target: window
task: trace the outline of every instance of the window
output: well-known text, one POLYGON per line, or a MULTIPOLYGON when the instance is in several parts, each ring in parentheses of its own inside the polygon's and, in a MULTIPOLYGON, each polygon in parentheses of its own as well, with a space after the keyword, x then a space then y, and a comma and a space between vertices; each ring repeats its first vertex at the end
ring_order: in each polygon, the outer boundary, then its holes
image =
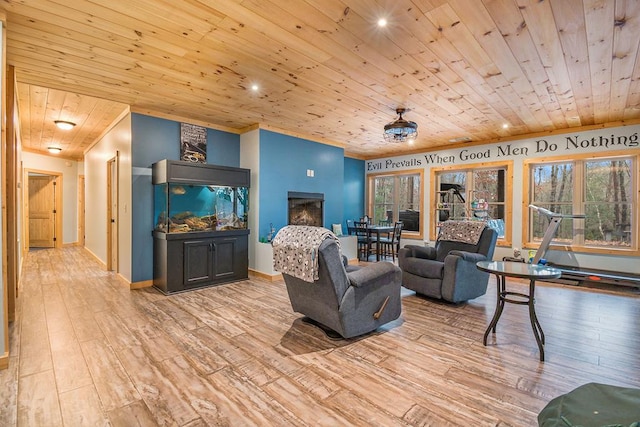
POLYGON ((435 240, 439 223, 448 219, 466 219, 487 221, 488 225, 498 230, 498 238, 505 244, 510 244, 510 199, 506 196, 511 194, 511 176, 512 162, 500 162, 491 164, 475 165, 466 165, 459 167, 436 168, 432 169, 434 187, 432 195, 433 217, 432 216, 431 238, 435 240))
MULTIPOLYGON (((635 157, 617 157, 613 158, 583 159, 567 161, 536 163, 529 164, 529 178, 531 183, 530 200, 532 204, 563 214, 585 214, 585 219, 563 219, 553 241, 564 245, 613 249, 628 249, 634 247, 632 230, 637 227, 636 201, 633 196, 633 189, 637 188, 636 175, 632 172, 637 169, 635 157)), ((541 241, 549 221, 543 216, 532 213, 529 229, 529 241, 536 242, 541 241)))
POLYGON ((422 234, 422 222, 421 207, 423 203, 422 177, 423 171, 406 171, 401 173, 380 175, 369 175, 368 179, 369 195, 369 207, 368 211, 374 224, 383 221, 395 222, 399 220, 403 222, 403 236, 414 235, 421 238, 422 234))

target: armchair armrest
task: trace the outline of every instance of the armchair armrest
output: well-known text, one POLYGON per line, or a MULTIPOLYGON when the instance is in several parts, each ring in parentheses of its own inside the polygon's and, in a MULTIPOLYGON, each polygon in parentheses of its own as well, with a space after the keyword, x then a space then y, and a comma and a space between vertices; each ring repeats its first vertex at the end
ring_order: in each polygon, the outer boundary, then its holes
POLYGON ((399 286, 401 279, 401 272, 400 268, 389 262, 378 262, 367 266, 355 271, 349 272, 347 274, 351 285, 355 287, 374 286, 385 285, 393 282, 397 282, 399 286))
POLYGON ((452 255, 457 256, 461 258, 465 261, 471 262, 475 264, 476 262, 487 260, 487 258, 484 254, 478 253, 474 253, 463 251, 453 250, 448 253, 447 257, 452 255))
POLYGON ((441 290, 442 298, 451 302, 459 302, 478 297, 486 292, 488 281, 489 273, 478 270, 476 266, 476 262, 489 259, 484 254, 453 250, 448 253, 444 260, 444 265, 442 286, 441 290))
POLYGON ((419 246, 415 245, 407 245, 399 250, 398 257, 412 257, 426 259, 436 259, 436 249, 432 247, 419 246))

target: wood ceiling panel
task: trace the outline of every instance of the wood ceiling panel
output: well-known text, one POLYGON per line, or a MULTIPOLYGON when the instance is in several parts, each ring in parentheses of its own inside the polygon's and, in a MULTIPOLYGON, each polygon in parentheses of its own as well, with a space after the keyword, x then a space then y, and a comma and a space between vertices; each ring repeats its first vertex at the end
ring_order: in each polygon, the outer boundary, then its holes
POLYGON ((41 151, 60 141, 69 157, 78 157, 125 109, 238 132, 256 125, 344 147, 347 154, 365 158, 451 146, 450 139, 466 136, 479 143, 595 125, 603 125, 640 120, 640 67, 637 58, 640 41, 640 4, 623 0, 485 0, 479 1, 457 0, 246 0, 242 1, 152 0, 6 0, 3 4, 7 18, 7 60, 16 70, 21 116, 21 129, 26 149, 41 151), (384 143, 381 135, 384 124, 393 120, 398 106, 410 108, 405 118, 418 122, 420 135, 414 146, 384 143), (79 124, 70 136, 47 126, 57 114, 72 116, 79 124), (375 22, 385 14, 388 26, 379 29, 375 22), (261 86, 257 93, 249 90, 253 82, 261 86), (501 128, 503 122, 512 125, 507 131, 501 128))
POLYGON ((613 59, 611 80, 610 113, 609 120, 624 116, 626 107, 632 104, 627 103, 631 84, 634 78, 638 78, 639 74, 634 75, 634 67, 637 61, 637 54, 640 48, 640 37, 636 37, 640 32, 640 20, 637 18, 626 18, 640 16, 640 2, 624 2, 616 4, 615 15, 615 22, 613 40, 613 59))
POLYGON ((127 105, 82 95, 18 82, 18 100, 20 107, 21 133, 23 148, 27 151, 48 154, 47 148, 51 146, 62 148, 61 156, 67 158, 82 159, 84 151, 127 109, 127 105), (58 129, 55 124, 55 120, 71 121, 77 125, 72 130, 66 131, 58 129))
POLYGON ((583 0, 557 0, 551 2, 553 13, 561 42, 572 88, 572 96, 576 100, 581 125, 590 125, 595 124, 593 99, 591 89, 591 76, 586 34, 586 24, 584 19, 583 0))
POLYGON ((566 128, 567 124, 556 98, 548 85, 549 81, 520 9, 512 0, 494 0, 485 2, 486 10, 477 6, 481 3, 474 3, 477 7, 458 7, 457 12, 462 20, 476 25, 471 28, 476 39, 485 41, 482 44, 492 58, 497 58, 496 65, 521 97, 531 111, 538 112, 537 117, 543 129, 566 128), (520 64, 527 64, 527 67, 521 67, 520 64), (485 24, 478 27, 478 23, 485 24))
POLYGON ((591 88, 594 106, 598 106, 594 110, 594 117, 596 122, 609 121, 609 115, 612 69, 613 47, 613 25, 600 25, 604 22, 614 22, 614 3, 606 0, 585 0, 585 22, 587 30, 587 40, 590 74, 591 72, 591 88))
POLYGON ((581 125, 575 100, 572 95, 571 82, 564 59, 564 55, 551 8, 550 2, 540 2, 536 0, 518 0, 518 7, 523 16, 526 27, 531 36, 541 63, 549 82, 548 88, 551 94, 556 97, 568 126, 573 127, 581 125))

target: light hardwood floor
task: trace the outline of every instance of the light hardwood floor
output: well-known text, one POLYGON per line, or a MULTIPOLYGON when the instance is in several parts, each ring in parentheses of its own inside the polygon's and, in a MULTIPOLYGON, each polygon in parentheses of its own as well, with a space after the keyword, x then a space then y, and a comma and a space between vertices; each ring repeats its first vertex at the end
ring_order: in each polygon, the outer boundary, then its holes
MULTIPOLYGON (((11 325, 10 368, 0 372, 0 426, 176 425, 181 426, 222 425, 245 426, 325 425, 384 426, 535 426, 537 413, 554 397, 590 381, 640 388, 640 297, 550 284, 539 284, 536 295, 538 314, 547 338, 546 362, 540 362, 525 306, 508 305, 488 347, 482 346, 482 336, 495 307, 495 280, 492 276, 488 294, 467 304, 452 306, 405 293, 401 319, 359 340, 332 341, 291 310, 283 282, 269 282, 256 279, 166 297, 151 288, 132 291, 113 274, 105 271, 80 247, 31 251, 24 263, 16 322, 11 325)), ((511 287, 524 287, 524 283, 513 281, 511 287)))

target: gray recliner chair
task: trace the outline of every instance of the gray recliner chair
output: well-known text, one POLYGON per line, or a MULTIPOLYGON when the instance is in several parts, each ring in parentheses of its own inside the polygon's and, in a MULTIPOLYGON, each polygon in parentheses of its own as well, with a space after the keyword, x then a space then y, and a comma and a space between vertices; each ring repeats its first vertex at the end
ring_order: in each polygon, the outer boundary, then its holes
POLYGON ((375 330, 382 325, 398 318, 401 313, 401 270, 390 262, 378 262, 359 268, 351 266, 346 270, 346 258, 341 257, 337 242, 332 239, 325 239, 318 248, 318 280, 311 283, 284 273, 283 276, 293 310, 306 316, 323 327, 336 332, 343 338, 355 337, 375 330))
POLYGON ((398 262, 402 272, 402 282, 403 286, 420 294, 454 303, 458 303, 484 295, 487 289, 489 277, 489 273, 481 271, 476 268, 476 262, 492 259, 497 239, 497 232, 492 228, 484 227, 476 244, 447 240, 442 240, 440 235, 433 248, 413 245, 408 245, 400 249, 398 256, 398 262))

